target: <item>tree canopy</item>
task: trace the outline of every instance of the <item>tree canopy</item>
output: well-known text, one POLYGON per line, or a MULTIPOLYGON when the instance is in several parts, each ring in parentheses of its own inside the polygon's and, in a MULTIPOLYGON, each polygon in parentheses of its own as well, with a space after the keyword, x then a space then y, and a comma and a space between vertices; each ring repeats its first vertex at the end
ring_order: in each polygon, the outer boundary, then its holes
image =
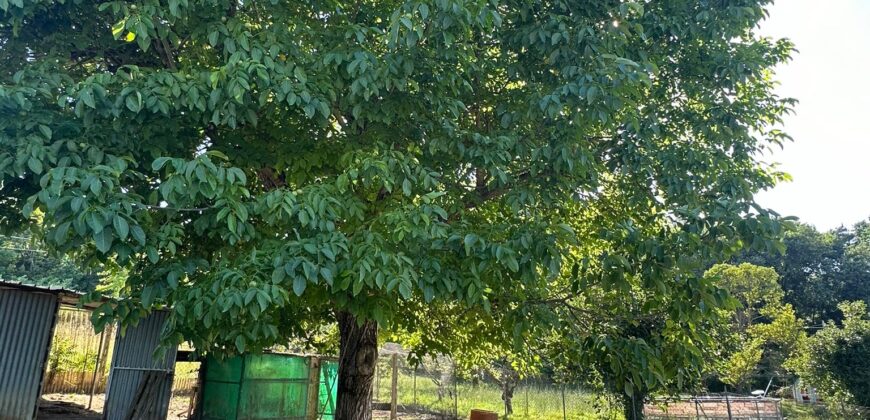
MULTIPOLYGON (((422 1, 323 2, 206 0, 77 1, 0 0, 0 193, 0 223, 13 228, 29 217, 34 230, 60 252, 82 251, 96 261, 111 261, 130 273, 118 303, 101 307, 103 319, 133 320, 157 305, 172 308, 167 340, 189 340, 200 352, 254 351, 305 333, 307 322, 338 318, 341 329, 341 396, 370 386, 369 361, 378 326, 400 321, 408 309, 434 301, 491 314, 521 342, 540 318, 534 303, 568 299, 594 306, 593 298, 611 296, 611 310, 637 290, 636 309, 659 305, 679 331, 691 331, 692 305, 717 302, 712 289, 698 277, 698 261, 724 258, 747 246, 772 251, 782 230, 775 214, 755 204, 753 195, 784 177, 755 157, 789 138, 775 127, 793 102, 774 95, 773 67, 789 58, 791 43, 760 38, 753 33, 769 0, 624 2, 422 1)), ((346 407, 340 395, 338 416, 365 407, 346 407)), ((632 373, 632 381, 668 381, 632 373)))
POLYGON ((800 350, 805 340, 804 324, 796 315, 792 306, 782 301, 784 293, 779 283, 780 278, 772 268, 756 266, 748 263, 737 265, 717 264, 704 274, 731 295, 738 305, 732 309, 719 309, 722 322, 710 328, 718 329, 717 336, 719 341, 717 363, 713 368, 719 380, 739 390, 746 392, 753 386, 764 386, 771 378, 789 376, 784 366, 786 360, 800 350))
POLYGON ((842 314, 838 308, 839 302, 861 300, 870 304, 870 231, 870 223, 862 221, 849 228, 842 227, 821 233, 813 227, 805 224, 795 224, 787 231, 785 239, 786 253, 748 252, 734 259, 774 268, 781 276, 780 282, 785 293, 784 301, 793 305, 799 317, 817 326, 828 320, 842 320, 842 314))
MULTIPOLYGON (((836 403, 858 404, 865 407, 870 406, 870 385, 867 380, 870 375, 870 312, 863 301, 841 303, 839 307, 843 314, 842 324, 828 323, 819 331, 808 339, 804 348, 788 361, 789 366, 797 372, 806 383, 818 388, 825 397, 836 403)), ((837 404, 830 405, 837 409, 837 404)))

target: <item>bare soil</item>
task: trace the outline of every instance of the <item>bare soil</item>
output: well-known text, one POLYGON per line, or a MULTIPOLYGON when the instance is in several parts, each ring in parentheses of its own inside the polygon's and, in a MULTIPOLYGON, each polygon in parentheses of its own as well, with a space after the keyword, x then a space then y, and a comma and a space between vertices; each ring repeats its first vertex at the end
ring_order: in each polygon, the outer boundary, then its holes
MULTIPOLYGON (((88 406, 89 395, 75 394, 47 394, 42 397, 38 414, 38 420, 101 420, 105 394, 95 394, 89 411, 86 407, 88 406)), ((170 401, 169 414, 166 420, 182 420, 187 419, 189 397, 180 396, 174 398, 170 401)), ((430 415, 405 413, 400 412, 397 417, 402 420, 429 420, 437 418, 430 415)), ((390 412, 386 410, 373 410, 373 419, 381 420, 390 419, 390 412)))
MULTIPOLYGON (((90 410, 88 410, 89 395, 77 394, 47 394, 42 397, 38 414, 38 420, 82 420, 101 419, 105 396, 103 393, 94 395, 90 410)), ((187 418, 189 398, 180 396, 171 399, 167 420, 182 420, 187 418)))

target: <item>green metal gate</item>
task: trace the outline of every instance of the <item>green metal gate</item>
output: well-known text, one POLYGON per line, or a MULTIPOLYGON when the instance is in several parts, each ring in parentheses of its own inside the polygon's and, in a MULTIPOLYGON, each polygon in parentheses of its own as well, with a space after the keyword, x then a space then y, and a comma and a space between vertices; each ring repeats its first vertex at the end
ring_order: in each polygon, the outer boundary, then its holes
POLYGON ((209 420, 251 420, 280 419, 284 420, 333 419, 334 408, 337 394, 337 363, 316 358, 282 354, 243 355, 222 361, 211 357, 207 359, 203 392, 203 418, 209 420), (312 373, 312 366, 318 370, 312 373))

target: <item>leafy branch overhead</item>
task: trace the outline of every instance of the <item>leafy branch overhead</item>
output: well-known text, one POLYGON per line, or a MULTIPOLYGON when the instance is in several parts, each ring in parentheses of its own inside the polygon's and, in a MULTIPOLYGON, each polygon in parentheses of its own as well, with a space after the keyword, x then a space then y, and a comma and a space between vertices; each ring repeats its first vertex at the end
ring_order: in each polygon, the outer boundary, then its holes
MULTIPOLYGON (((0 0, 0 191, 0 221, 7 229, 21 226, 23 213, 55 249, 87 253, 96 261, 114 260, 130 273, 118 306, 101 308, 99 318, 131 321, 157 305, 173 308, 167 339, 191 341, 201 351, 238 352, 262 348, 303 334, 304 324, 337 310, 385 324, 402 321, 405 309, 421 303, 449 304, 493 317, 519 343, 537 332, 535 320, 561 315, 580 318, 601 297, 614 312, 628 299, 635 310, 674 315, 668 338, 689 331, 698 304, 722 302, 710 285, 698 279, 695 262, 723 257, 748 246, 772 250, 781 231, 777 215, 755 204, 752 195, 786 176, 755 160, 758 153, 789 138, 774 127, 793 102, 773 95, 772 67, 788 59, 791 43, 757 38, 751 31, 764 15, 767 1, 711 2, 590 2, 402 1, 322 2, 193 0, 89 1, 0 0), (555 314, 545 302, 571 302, 574 313, 555 314)), ((637 381, 668 382, 662 378, 634 376, 637 381)))

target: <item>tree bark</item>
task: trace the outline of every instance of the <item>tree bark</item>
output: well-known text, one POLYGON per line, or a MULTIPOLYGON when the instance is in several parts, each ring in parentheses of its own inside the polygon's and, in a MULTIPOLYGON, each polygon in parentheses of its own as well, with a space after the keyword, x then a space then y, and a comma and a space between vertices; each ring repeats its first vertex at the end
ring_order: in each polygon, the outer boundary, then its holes
POLYGON ((372 416, 371 411, 372 387, 377 360, 377 323, 372 320, 364 320, 360 324, 355 316, 347 312, 339 312, 337 317, 340 335, 340 350, 338 380, 338 392, 335 420, 371 420, 372 416))
POLYGON ((623 411, 626 420, 644 420, 644 402, 647 395, 638 389, 634 389, 633 395, 624 394, 622 395, 623 403, 623 411))
POLYGON ((509 384, 504 384, 502 390, 502 397, 505 407, 505 414, 509 415, 513 414, 513 410, 512 399, 513 398, 515 385, 509 384))

